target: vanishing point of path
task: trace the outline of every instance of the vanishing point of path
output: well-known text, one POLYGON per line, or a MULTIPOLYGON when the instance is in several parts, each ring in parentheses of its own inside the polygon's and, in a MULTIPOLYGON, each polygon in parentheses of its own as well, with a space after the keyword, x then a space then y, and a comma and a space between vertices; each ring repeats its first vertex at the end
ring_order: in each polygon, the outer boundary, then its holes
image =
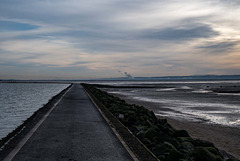
POLYGON ((105 121, 83 89, 80 84, 74 84, 70 90, 62 99, 46 119, 34 133, 15 156, 12 161, 75 161, 126 161, 133 160, 105 121))

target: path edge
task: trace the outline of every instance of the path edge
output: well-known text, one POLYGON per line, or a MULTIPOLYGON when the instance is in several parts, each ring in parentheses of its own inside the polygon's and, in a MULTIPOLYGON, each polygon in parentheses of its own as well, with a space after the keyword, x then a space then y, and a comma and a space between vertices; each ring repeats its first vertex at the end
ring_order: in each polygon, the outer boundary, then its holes
POLYGON ((83 84, 82 85, 82 86, 84 90, 87 94, 97 109, 103 117, 114 133, 122 144, 133 159, 135 161, 146 161, 146 158, 142 157, 142 156, 141 152, 137 151, 132 144, 133 143, 127 142, 127 139, 122 135, 127 135, 119 131, 124 131, 133 142, 139 146, 141 146, 141 147, 148 156, 148 161, 160 161, 141 141, 125 126, 103 105, 92 93, 85 88, 83 84))
POLYGON ((7 161, 11 161, 13 158, 21 148, 32 135, 36 130, 53 110, 56 106, 62 99, 65 94, 72 88, 73 84, 70 84, 69 86, 64 89, 59 93, 51 98, 47 104, 40 108, 35 112, 28 118, 18 127, 10 133, 12 135, 6 137, 5 145, 1 145, 0 156, 0 160, 7 161))

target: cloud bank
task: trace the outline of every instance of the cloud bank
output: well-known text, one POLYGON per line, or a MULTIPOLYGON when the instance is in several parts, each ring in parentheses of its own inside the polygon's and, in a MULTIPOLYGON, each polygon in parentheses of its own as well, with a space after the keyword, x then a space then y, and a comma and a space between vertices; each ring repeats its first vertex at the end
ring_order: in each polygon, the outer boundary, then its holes
POLYGON ((120 77, 123 75, 117 71, 127 71, 135 76, 153 76, 176 75, 209 74, 238 74, 240 66, 239 62, 240 58, 240 5, 239 1, 213 0, 207 1, 193 0, 179 1, 181 0, 159 1, 139 0, 127 1, 114 0, 110 1, 100 0, 81 1, 75 0, 64 1, 62 0, 42 1, 32 0, 14 1, 1 0, 0 6, 0 79, 6 79, 10 78, 21 79, 54 79, 58 78, 67 79, 79 79, 111 77, 120 77))

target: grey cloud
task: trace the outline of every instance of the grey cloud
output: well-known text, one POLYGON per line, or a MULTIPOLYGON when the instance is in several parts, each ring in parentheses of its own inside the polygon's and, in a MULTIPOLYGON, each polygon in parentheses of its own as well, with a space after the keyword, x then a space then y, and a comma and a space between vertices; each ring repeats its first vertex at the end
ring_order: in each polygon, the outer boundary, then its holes
POLYGON ((23 61, 25 58, 26 60, 29 59, 35 59, 45 56, 46 56, 48 55, 44 53, 38 54, 34 54, 34 55, 29 53, 30 56, 28 56, 22 57, 23 61))
POLYGON ((14 0, 10 2, 6 0, 2 0, 0 3, 0 13, 2 17, 15 18, 22 19, 37 20, 48 24, 59 25, 69 27, 75 26, 88 28, 89 27, 97 26, 101 25, 106 27, 106 23, 116 15, 126 12, 130 10, 138 9, 142 6, 149 1, 143 0, 135 1, 137 0, 131 1, 122 1, 116 0, 101 2, 103 1, 71 1, 57 0, 47 1, 27 0, 21 1, 14 0))
POLYGON ((69 78, 78 78, 78 76, 81 77, 80 73, 83 74, 87 74, 92 72, 91 70, 84 66, 76 67, 63 67, 55 66, 51 64, 47 65, 49 64, 31 63, 21 63, 17 61, 4 61, 2 64, 0 61, 0 68, 2 69, 0 73, 0 77, 4 78, 4 74, 2 73, 6 73, 6 78, 15 78, 17 77, 21 79, 27 79, 35 77, 38 79, 40 78, 44 78, 46 75, 46 78, 51 78, 56 76, 63 73, 64 77, 59 77, 61 78, 65 78, 69 76, 69 78), (75 77, 71 75, 74 73, 76 73, 75 77))
POLYGON ((219 1, 225 5, 230 6, 239 6, 240 5, 240 1, 238 0, 230 0, 232 1, 226 0, 221 0, 219 1))
MULTIPOLYGON (((187 41, 191 41, 198 43, 198 38, 211 38, 220 35, 212 26, 203 23, 213 24, 214 26, 223 25, 218 23, 218 19, 225 22, 227 21, 223 18, 222 13, 217 10, 222 4, 231 2, 226 0, 216 0, 216 11, 212 14, 201 14, 207 10, 215 10, 214 6, 204 5, 205 1, 200 3, 204 6, 200 6, 199 11, 190 13, 188 12, 178 15, 174 15, 171 10, 171 4, 178 3, 183 4, 183 10, 185 5, 191 8, 186 2, 174 1, 162 1, 134 0, 130 1, 124 0, 101 1, 97 0, 85 1, 70 0, 72 1, 56 0, 47 1, 31 0, 25 0, 21 1, 17 0, 0 0, 0 20, 4 19, 11 20, 21 23, 26 23, 30 25, 40 26, 32 32, 5 33, 4 38, 1 34, 0 41, 17 40, 29 40, 34 39, 45 40, 62 40, 67 43, 69 48, 85 52, 92 58, 92 61, 99 61, 99 63, 111 62, 109 66, 119 67, 119 69, 132 71, 131 66, 138 67, 140 71, 142 67, 149 67, 156 71, 161 70, 158 66, 162 65, 166 65, 165 69, 177 69, 182 68, 191 70, 195 64, 189 60, 178 61, 171 58, 182 59, 182 52, 188 52, 193 58, 195 53, 212 53, 221 53, 232 50, 238 42, 226 42, 205 44, 192 48, 187 41), (114 54, 119 55, 119 59, 109 60, 97 60, 93 57, 95 55, 107 54, 114 54), (184 49, 171 50, 177 44, 181 45, 184 49), (170 27, 158 29, 153 28, 162 24, 170 27), (161 11, 164 6, 166 17, 161 17, 161 11), (159 18, 159 22, 155 22, 155 16, 159 18), (131 24, 137 24, 137 27, 131 24), (159 4, 161 1, 163 5, 159 4), (167 7, 170 7, 168 11, 167 7)), ((86 67, 90 64, 79 59, 74 59, 68 67, 52 67, 51 65, 39 64, 19 64, 16 62, 6 62, 5 66, 15 65, 16 69, 35 68, 40 68, 53 73, 60 71, 67 74, 73 72, 79 74, 79 73, 91 70, 86 67)), ((27 56, 21 59, 37 59, 39 55, 33 55, 19 52, 15 53, 10 51, 9 54, 26 54, 27 56)), ((227 7, 231 5, 238 0, 233 0, 227 7)), ((122 72, 122 76, 130 74, 122 72)), ((96 76, 103 76, 96 72, 96 76)), ((71 52, 67 53, 71 57, 71 52)), ((25 61, 18 60, 20 63, 25 61)), ((103 71, 102 73, 108 73, 103 71)))
POLYGON ((90 62, 82 61, 78 61, 71 64, 72 65, 74 66, 75 65, 81 65, 89 63, 90 62))
POLYGON ((0 66, 16 67, 16 69, 31 68, 31 69, 35 68, 38 69, 36 68, 43 69, 43 68, 46 69, 49 67, 50 67, 54 66, 52 64, 48 64, 34 63, 21 63, 16 60, 17 61, 6 61, 5 59, 5 61, 1 63, 0 61, 0 66))
POLYGON ((133 41, 130 42, 126 41, 125 42, 120 40, 109 40, 111 41, 106 40, 105 43, 103 39, 102 41, 96 40, 91 40, 93 41, 87 40, 89 41, 85 40, 87 41, 80 44, 74 46, 79 47, 82 49, 84 49, 84 51, 89 52, 93 54, 102 53, 102 52, 107 53, 127 52, 138 52, 146 50, 146 44, 143 45, 141 42, 133 41))
POLYGON ((228 51, 230 51, 234 49, 236 45, 238 45, 240 42, 231 42, 228 41, 224 42, 217 42, 219 43, 214 42, 210 43, 206 43, 205 45, 197 46, 198 49, 202 49, 206 51, 208 53, 215 54, 219 54, 224 53, 228 51))
POLYGON ((199 46, 199 48, 214 49, 218 48, 219 49, 228 49, 233 47, 239 43, 237 42, 222 42, 218 43, 209 43, 211 44, 208 43, 207 45, 199 46))
POLYGON ((58 67, 52 68, 53 70, 58 71, 58 70, 62 72, 66 72, 81 73, 86 73, 90 71, 91 71, 91 70, 84 66, 79 66, 81 67, 58 67))
POLYGON ((37 26, 36 26, 24 23, 20 23, 9 21, 1 21, 0 19, 0 31, 24 31, 36 29, 39 27, 37 26))
POLYGON ((162 60, 157 60, 153 61, 155 60, 149 61, 152 63, 144 63, 143 66, 162 66, 164 63, 164 65, 168 65, 169 66, 164 68, 170 69, 177 70, 181 67, 185 67, 190 65, 185 63, 187 63, 187 62, 183 60, 174 60, 170 59, 170 60, 166 57, 167 58, 162 58, 162 60))
POLYGON ((158 66, 162 63, 145 63, 143 64, 141 65, 143 66, 158 66))
MULTIPOLYGON (((75 43, 74 47, 83 49, 84 51, 96 53, 97 52, 137 52, 146 50, 152 47, 153 43, 156 47, 157 42, 146 42, 145 39, 164 40, 173 41, 194 39, 195 38, 210 37, 218 34, 217 32, 213 31, 211 27, 206 25, 200 25, 192 24, 186 25, 182 28, 176 27, 167 28, 159 31, 155 30, 139 31, 133 31, 121 28, 122 22, 120 25, 115 21, 111 21, 115 16, 124 12, 139 10, 144 9, 144 3, 151 3, 146 0, 141 0, 140 2, 136 0, 130 2, 125 0, 124 2, 116 0, 110 2, 106 2, 106 5, 98 6, 100 7, 92 6, 92 7, 97 9, 87 8, 82 7, 87 6, 92 2, 79 2, 79 6, 75 7, 70 3, 71 5, 62 6, 64 4, 68 4, 63 1, 56 2, 57 7, 52 8, 55 1, 49 2, 49 6, 45 4, 45 1, 41 2, 28 0, 23 3, 16 2, 19 7, 16 9, 5 0, 4 1, 2 7, 0 1, 0 13, 6 14, 11 17, 15 17, 27 19, 38 20, 44 24, 60 26, 67 29, 59 32, 51 33, 51 36, 55 36, 63 39, 68 38, 68 42, 75 43), (26 10, 21 9, 23 8, 27 8, 26 10), (69 11, 70 8, 74 11, 69 11), (188 26, 194 26, 191 28, 188 26)), ((34 34, 30 36, 19 36, 18 39, 29 39, 43 35, 42 33, 40 34, 34 34)))
POLYGON ((206 38, 213 37, 219 35, 219 33, 211 28, 211 26, 202 24, 203 25, 191 27, 189 27, 193 25, 191 24, 184 28, 174 27, 176 28, 169 28, 163 29, 159 31, 155 30, 149 31, 146 32, 143 37, 151 39, 166 40, 188 40, 202 38, 206 38))
POLYGON ((90 30, 78 30, 66 31, 54 33, 54 35, 59 36, 69 36, 73 37, 77 39, 83 39, 83 37, 86 41, 86 39, 91 40, 91 41, 95 39, 96 40, 105 39, 110 40, 123 39, 128 39, 129 35, 127 35, 127 33, 116 31, 111 30, 113 29, 106 29, 106 27, 99 26, 99 28, 93 28, 90 30))

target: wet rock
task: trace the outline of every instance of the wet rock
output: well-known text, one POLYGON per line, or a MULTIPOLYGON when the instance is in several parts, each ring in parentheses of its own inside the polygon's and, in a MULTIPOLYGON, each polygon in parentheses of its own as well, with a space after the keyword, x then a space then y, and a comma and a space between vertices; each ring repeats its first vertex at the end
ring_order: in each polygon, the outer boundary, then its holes
POLYGON ((205 147, 197 147, 193 153, 194 160, 197 161, 223 161, 223 159, 219 156, 216 155, 212 153, 205 147))
POLYGON ((147 122, 144 120, 140 118, 135 122, 136 127, 137 126, 142 126, 143 124, 143 126, 147 125, 147 122))
POLYGON ((180 142, 186 142, 184 141, 189 142, 191 143, 195 141, 193 138, 189 137, 179 137, 176 139, 180 142))
POLYGON ((136 126, 129 126, 128 129, 133 133, 136 135, 139 131, 136 126))
POLYGON ((208 141, 201 140, 197 139, 197 140, 190 141, 192 144, 193 142, 193 145, 197 147, 197 146, 204 147, 215 147, 213 143, 208 141))
POLYGON ((141 125, 135 125, 135 126, 139 132, 140 131, 142 130, 145 131, 149 128, 147 126, 141 125))
POLYGON ((158 123, 155 125, 163 132, 169 135, 173 135, 172 134, 174 131, 174 129, 168 127, 170 126, 166 125, 168 124, 162 125, 158 123))
POLYGON ((167 119, 158 119, 158 123, 162 124, 160 125, 165 125, 167 123, 167 119))
POLYGON ((173 149, 168 156, 166 160, 167 161, 177 161, 181 159, 184 159, 185 157, 183 154, 178 151, 174 149, 173 149))
POLYGON ((149 119, 148 117, 147 119, 147 125, 150 126, 154 126, 154 122, 153 124, 149 119))
POLYGON ((184 141, 186 142, 182 142, 181 144, 181 148, 182 148, 186 151, 184 152, 190 153, 194 151, 195 149, 194 145, 192 143, 188 142, 184 141))
POLYGON ((240 161, 238 159, 232 158, 230 159, 225 160, 227 161, 240 161))
POLYGON ((149 139, 145 138, 143 138, 142 141, 146 146, 151 146, 152 144, 152 143, 149 139))
POLYGON ((159 144, 160 143, 168 142, 172 144, 175 148, 178 148, 179 146, 179 142, 174 138, 170 136, 163 133, 159 132, 157 136, 153 139, 154 141, 155 142, 159 144))
POLYGON ((206 147, 207 150, 216 155, 221 156, 221 155, 217 148, 213 147, 206 147))
POLYGON ((155 123, 155 122, 159 121, 158 120, 153 111, 148 111, 148 115, 151 116, 148 118, 152 120, 151 121, 155 123))
POLYGON ((166 142, 162 144, 160 144, 158 145, 153 148, 152 151, 156 156, 163 155, 168 156, 166 155, 170 155, 169 154, 172 150, 176 150, 174 146, 171 144, 167 142, 166 142))
POLYGON ((141 130, 137 132, 136 135, 140 140, 144 139, 144 132, 145 131, 141 130))
POLYGON ((164 161, 166 157, 164 156, 166 155, 160 155, 156 157, 159 157, 157 158, 161 160, 159 161, 164 161))
POLYGON ((156 128, 152 127, 150 128, 146 131, 144 136, 146 136, 144 137, 150 140, 150 141, 154 141, 154 137, 157 136, 158 132, 157 132, 156 128))
POLYGON ((118 114, 118 118, 120 119, 124 119, 124 115, 122 114, 118 114))
POLYGON ((185 159, 181 159, 178 161, 195 161, 191 158, 186 158, 185 159))

